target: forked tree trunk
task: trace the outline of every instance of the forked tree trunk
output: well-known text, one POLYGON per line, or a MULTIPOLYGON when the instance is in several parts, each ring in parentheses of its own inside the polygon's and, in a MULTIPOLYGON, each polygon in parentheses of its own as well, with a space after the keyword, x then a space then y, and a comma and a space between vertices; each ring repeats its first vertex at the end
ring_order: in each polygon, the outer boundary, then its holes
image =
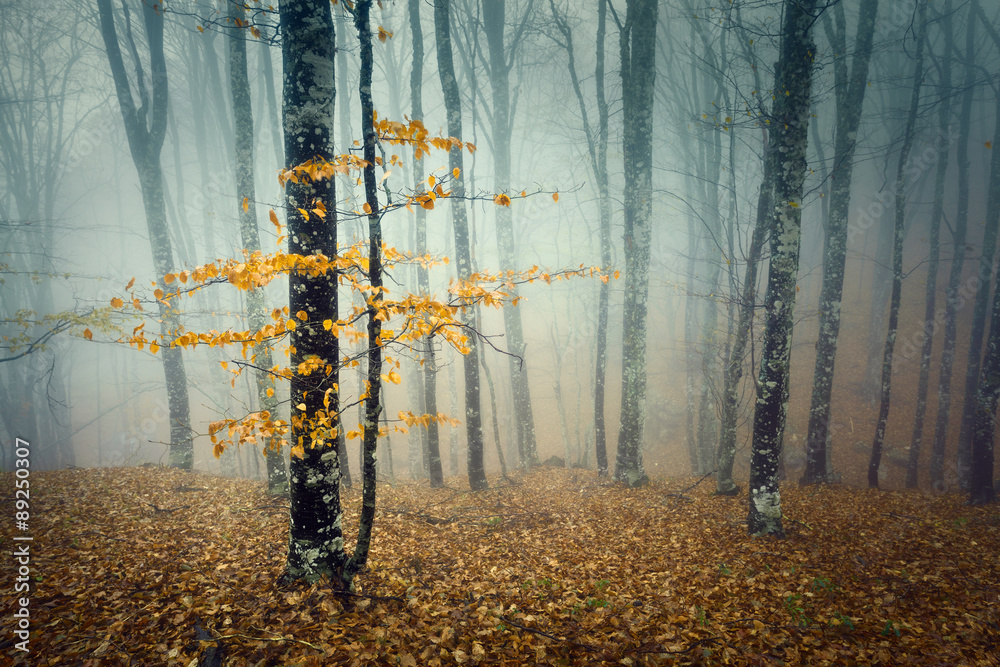
POLYGON ((827 469, 827 449, 830 432, 831 400, 841 316, 854 157, 857 144, 857 136, 868 79, 868 71, 879 0, 862 0, 855 44, 855 53, 849 77, 847 72, 844 9, 841 3, 835 8, 837 25, 837 43, 832 45, 836 53, 834 65, 835 70, 837 119, 834 161, 822 285, 819 306, 819 329, 806 449, 806 468, 800 483, 811 484, 827 481, 831 471, 827 469))
MULTIPOLYGON (((101 32, 106 49, 133 160, 138 173, 158 286, 167 294, 169 290, 162 277, 174 270, 173 254, 168 231, 160 155, 166 130, 168 95, 166 66, 163 47, 163 14, 150 4, 142 4, 143 20, 150 53, 149 73, 152 89, 152 100, 148 99, 144 81, 139 83, 141 101, 138 108, 133 98, 121 53, 110 0, 98 0, 101 32), (152 120, 147 127, 147 116, 152 120)), ((161 353, 168 398, 170 426, 170 465, 189 470, 193 468, 193 444, 190 426, 188 389, 182 349, 163 345, 161 353)), ((179 325, 177 311, 160 300, 158 304, 161 336, 170 341, 179 325)), ((142 72, 141 63, 135 62, 137 71, 142 72)))

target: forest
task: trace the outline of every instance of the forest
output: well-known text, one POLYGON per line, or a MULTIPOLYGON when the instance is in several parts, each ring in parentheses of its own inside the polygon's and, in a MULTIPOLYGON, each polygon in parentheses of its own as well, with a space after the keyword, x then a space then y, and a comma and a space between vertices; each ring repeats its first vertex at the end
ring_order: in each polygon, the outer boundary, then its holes
POLYGON ((993 442, 1000 394, 1000 268, 1000 4, 981 0, 494 0, 128 0, 0 0, 0 474, 4 661, 17 665, 425 665, 1000 664, 1000 486, 993 442))

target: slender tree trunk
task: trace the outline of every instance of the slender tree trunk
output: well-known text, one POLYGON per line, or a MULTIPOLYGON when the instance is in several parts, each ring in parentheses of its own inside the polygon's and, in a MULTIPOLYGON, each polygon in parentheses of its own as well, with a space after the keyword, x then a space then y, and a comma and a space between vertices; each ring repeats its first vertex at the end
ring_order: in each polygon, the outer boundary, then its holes
POLYGON ((622 399, 621 420, 614 478, 631 486, 644 484, 648 479, 643 466, 642 448, 646 406, 646 331, 652 208, 652 147, 656 33, 658 0, 628 0, 625 22, 620 34, 621 68, 624 119, 623 144, 625 175, 624 196, 625 296, 623 320, 622 399))
POLYGON ((909 156, 913 142, 918 114, 923 73, 923 59, 926 30, 926 2, 918 5, 918 18, 919 26, 916 42, 914 81, 910 107, 899 158, 895 188, 895 211, 892 264, 893 278, 889 309, 888 326, 885 339, 881 381, 881 400, 868 470, 869 488, 879 488, 879 472, 886 426, 890 408, 892 377, 892 364, 897 333, 903 275, 902 268, 903 243, 905 227, 907 174, 909 156))
MULTIPOLYGON (((970 188, 968 148, 971 134, 971 114, 974 98, 976 72, 974 68, 966 66, 963 81, 963 92, 959 116, 959 126, 956 155, 957 179, 957 208, 952 237, 953 254, 951 258, 944 317, 944 328, 938 386, 938 409, 929 467, 932 487, 938 491, 945 491, 944 461, 948 427, 951 409, 951 388, 957 339, 957 312, 966 302, 966 298, 962 293, 961 283, 965 260, 970 188)), ((975 40, 976 21, 972 17, 970 5, 970 13, 966 23, 966 38, 965 53, 966 63, 974 62, 976 45, 975 40)))
MULTIPOLYGON (((307 318, 291 331, 291 367, 296 370, 304 360, 315 356, 321 362, 318 370, 308 375, 296 373, 291 379, 291 435, 293 448, 302 447, 301 455, 292 456, 290 468, 290 527, 285 579, 315 581, 322 575, 339 581, 346 565, 340 498, 340 460, 334 442, 340 429, 338 384, 339 342, 319 324, 337 313, 337 281, 333 272, 314 277, 305 272, 292 272, 289 277, 289 309, 293 318, 303 311, 307 318), (313 438, 320 417, 325 417, 328 443, 313 438)), ((307 0, 284 0, 280 5, 283 65, 283 121, 286 167, 293 167, 311 160, 333 161, 336 156, 333 143, 334 99, 333 26, 330 3, 307 0)), ((335 182, 332 178, 314 182, 300 179, 286 184, 286 207, 289 253, 307 255, 322 254, 331 259, 337 254, 337 231, 335 182), (300 212, 315 208, 317 200, 326 204, 327 218, 300 212)))
POLYGON ((830 433, 831 398, 841 317, 853 170, 857 136, 868 79, 868 71, 879 0, 863 0, 861 5, 851 75, 847 75, 844 9, 841 3, 835 9, 838 27, 838 44, 834 44, 837 105, 837 121, 834 158, 822 286, 819 304, 819 329, 806 449, 806 468, 800 484, 812 484, 827 481, 832 471, 827 469, 827 450, 830 433))
MULTIPOLYGON (((413 119, 421 119, 423 115, 422 100, 423 75, 422 71, 424 56, 423 36, 419 13, 420 0, 408 0, 413 54, 411 77, 411 111, 413 119)), ((427 336, 424 340, 423 388, 424 394, 424 408, 427 414, 437 416, 437 404, 435 350, 432 336, 427 336)), ((439 423, 434 419, 430 419, 427 429, 428 468, 432 487, 443 486, 443 470, 440 449, 440 436, 439 423)), ((426 211, 421 207, 416 208, 416 239, 417 253, 424 256, 427 252, 427 226, 426 211)), ((417 263, 418 290, 423 294, 429 294, 429 270, 424 264, 417 263)), ((414 152, 414 188, 419 190, 421 181, 416 167, 418 160, 414 152)))
MULTIPOLYGON (((173 254, 168 232, 160 155, 166 131, 168 96, 166 66, 163 48, 163 15, 150 5, 144 4, 142 10, 145 30, 150 52, 150 76, 152 84, 152 100, 148 100, 144 85, 140 85, 141 104, 138 108, 133 99, 120 49, 110 0, 98 0, 101 31, 107 52, 133 161, 138 172, 155 270, 158 275, 158 286, 165 292, 169 291, 162 277, 174 270, 173 254), (151 116, 151 123, 147 128, 147 115, 151 116)), ((189 470, 193 468, 193 445, 190 427, 188 387, 181 349, 163 345, 161 353, 168 398, 170 426, 170 465, 189 470)), ((176 310, 159 301, 160 334, 168 341, 179 326, 176 310)), ((140 62, 135 62, 137 71, 142 71, 140 62)))
MULTIPOLYGON (((255 180, 253 156, 254 142, 254 128, 247 65, 245 28, 239 27, 245 19, 243 8, 232 1, 229 5, 230 28, 228 38, 230 64, 229 71, 235 135, 235 171, 241 238, 244 249, 251 253, 260 251, 260 245, 256 207, 255 180)), ((270 346, 262 343, 254 347, 256 389, 262 419, 276 419, 278 403, 270 373, 273 364, 270 346)), ((288 476, 280 439, 274 438, 265 445, 269 495, 283 495, 288 493, 288 476)), ((267 324, 266 307, 263 291, 259 289, 250 289, 247 295, 247 313, 251 331, 260 331, 267 324)))
MULTIPOLYGON (((921 361, 914 425, 908 459, 906 482, 907 488, 918 488, 919 460, 923 435, 930 376, 936 319, 937 274, 939 269, 940 247, 940 229, 944 211, 945 184, 949 163, 950 150, 939 150, 934 190, 934 199, 930 223, 928 269, 926 288, 924 328, 922 332, 921 361)), ((953 4, 951 0, 947 0, 941 19, 941 28, 944 35, 944 56, 939 63, 939 87, 940 97, 938 112, 938 123, 939 141, 948 135, 951 120, 951 101, 952 95, 951 68, 953 45, 952 18, 953 4)))
POLYGON ((381 374, 383 362, 379 305, 382 300, 382 241, 381 216, 375 171, 376 151, 376 139, 374 123, 374 105, 372 97, 372 75, 374 63, 370 22, 371 0, 358 0, 354 10, 354 17, 360 45, 360 65, 359 88, 363 158, 367 163, 363 170, 365 198, 369 211, 367 216, 369 245, 368 264, 368 282, 372 289, 367 299, 367 331, 368 335, 366 395, 364 403, 362 470, 363 494, 356 547, 344 570, 344 582, 350 589, 353 577, 367 562, 375 516, 377 478, 376 459, 379 431, 379 419, 382 408, 381 374))
POLYGON ((757 276, 761 255, 773 214, 774 164, 778 156, 765 141, 763 177, 757 204, 756 219, 747 258, 738 311, 739 317, 724 376, 719 444, 717 458, 717 495, 738 495, 739 488, 732 479, 732 471, 736 450, 737 428, 740 383, 743 376, 747 347, 752 335, 752 325, 757 303, 757 276))
MULTIPOLYGON (((975 297, 971 332, 969 345, 963 408, 957 451, 957 470, 959 482, 962 488, 968 488, 970 477, 973 429, 978 402, 980 366, 982 350, 990 299, 990 290, 998 233, 998 218, 991 215, 988 201, 987 208, 987 215, 977 276, 978 284, 975 297)), ((992 197, 993 179, 1000 177, 995 171, 991 173, 990 190, 992 197)), ((985 26, 991 36, 995 34, 995 30, 986 20, 985 26)), ((979 13, 978 2, 973 0, 971 11, 979 13)), ((997 158, 994 152, 993 163, 995 168, 997 158)), ((999 129, 994 138, 995 142, 1000 134, 999 129)))
MULTIPOLYGON (((504 46, 505 0, 482 0, 483 21, 487 41, 493 106, 491 131, 494 175, 494 188, 497 193, 510 193, 510 144, 512 125, 509 94, 509 59, 504 46)), ((537 448, 525 357, 525 348, 520 308, 503 308, 503 314, 508 350, 513 356, 508 357, 512 388, 514 414, 517 424, 518 449, 522 462, 529 466, 537 463, 537 448)), ((494 208, 500 266, 501 270, 514 270, 516 263, 517 251, 514 238, 512 208, 508 206, 498 206, 494 208)), ((516 290, 512 290, 512 296, 516 297, 516 290)))
POLYGON ((792 326, 801 235, 801 205, 806 166, 813 55, 815 51, 811 29, 817 0, 787 0, 785 4, 781 51, 775 78, 775 105, 772 123, 778 162, 775 166, 775 203, 770 242, 771 252, 765 308, 766 320, 753 433, 749 490, 748 532, 752 535, 768 534, 783 535, 781 502, 778 484, 778 468, 787 409, 792 326))
MULTIPOLYGON (((468 472, 470 488, 475 491, 487 488, 483 457, 483 443, 479 367, 479 343, 476 332, 471 332, 467 340, 468 353, 464 357, 466 405, 465 411, 468 442, 468 472)), ((462 140, 461 100, 454 68, 450 30, 450 0, 434 0, 435 33, 439 72, 447 114, 449 136, 462 140)), ((449 170, 459 169, 459 177, 455 179, 452 189, 452 205, 458 278, 462 280, 468 279, 472 272, 472 264, 468 223, 464 199, 465 195, 464 181, 465 175, 462 148, 456 147, 449 152, 449 170)), ((466 314, 467 321, 472 321, 472 314, 466 314)))

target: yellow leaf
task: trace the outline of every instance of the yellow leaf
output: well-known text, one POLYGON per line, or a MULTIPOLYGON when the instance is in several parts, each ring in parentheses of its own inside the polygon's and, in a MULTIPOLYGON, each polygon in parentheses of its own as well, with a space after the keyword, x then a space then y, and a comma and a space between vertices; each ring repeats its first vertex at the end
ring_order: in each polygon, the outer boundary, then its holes
POLYGON ((307 408, 304 402, 299 404, 295 408, 301 411, 305 411, 307 408))
POLYGON ((799 206, 800 205, 796 202, 792 201, 793 202, 789 202, 788 205, 793 208, 798 208, 799 206))
POLYGON ((268 398, 273 397, 275 392, 273 388, 269 387, 268 389, 267 387, 266 394, 268 398))
POLYGON ((452 171, 453 177, 457 180, 460 176, 460 169, 456 166, 452 171))
POLYGON ((244 212, 248 212, 249 206, 249 199, 245 196, 242 203, 242 208, 244 212))
MULTIPOLYGON (((199 25, 197 28, 200 33, 204 33, 204 29, 203 27, 199 25)), ((216 458, 218 458, 218 455, 216 455, 216 458)))
POLYGON ((510 206, 510 199, 508 195, 504 194, 499 194, 494 197, 494 203, 498 205, 506 206, 510 206))
POLYGON ((558 202, 559 197, 559 193, 557 192, 555 193, 553 193, 552 197, 554 202, 558 202))
POLYGON ((432 176, 429 176, 427 180, 429 188, 433 188, 436 182, 436 180, 435 176, 431 175, 432 176))
POLYGON ((371 205, 367 202, 366 201, 363 205, 363 211, 367 214, 371 214, 372 210, 371 205))
POLYGON ((224 369, 228 369, 228 362, 224 361, 220 361, 220 366, 224 369))
POLYGON ((84 332, 83 330, 83 335, 86 340, 92 340, 93 335, 90 329, 89 328, 85 328, 84 332))
POLYGON ((309 318, 306 312, 302 310, 301 310, 296 313, 296 315, 300 320, 305 321, 309 318))
POLYGON ((522 198, 523 197, 526 197, 526 191, 524 190, 522 190, 520 194, 522 198))
POLYGON ((170 285, 168 284, 170 284, 174 281, 176 277, 174 274, 169 273, 163 276, 164 284, 170 285))
POLYGON ((159 348, 159 346, 155 341, 150 343, 149 348, 150 352, 155 355, 159 348))
POLYGON ((358 431, 350 430, 352 431, 348 431, 346 435, 347 439, 354 439, 358 438, 360 434, 359 433, 358 431))
POLYGON ((332 328, 332 324, 333 324, 331 319, 327 319, 323 321, 323 327, 325 330, 329 330, 332 328))
POLYGON ((272 223, 280 230, 281 226, 275 211, 272 208, 269 213, 269 218, 272 223))
POLYGON ((113 298, 111 301, 111 306, 114 308, 121 308, 123 305, 123 300, 119 298, 113 298))
POLYGON ((289 319, 286 323, 286 330, 290 331, 294 331, 295 330, 297 325, 293 319, 289 319))

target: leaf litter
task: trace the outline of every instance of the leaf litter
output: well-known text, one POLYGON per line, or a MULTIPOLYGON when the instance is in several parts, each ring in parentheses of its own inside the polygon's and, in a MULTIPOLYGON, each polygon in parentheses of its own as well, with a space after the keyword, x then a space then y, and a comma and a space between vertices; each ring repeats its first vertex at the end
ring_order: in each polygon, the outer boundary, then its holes
MULTIPOLYGON (((726 499, 686 480, 659 481, 636 491, 599 480, 593 472, 545 468, 493 481, 493 489, 473 494, 456 487, 433 490, 421 483, 381 483, 370 566, 358 576, 356 595, 337 596, 327 583, 279 588, 287 544, 287 499, 269 497, 258 483, 155 467, 70 470, 32 474, 32 569, 30 654, 15 650, 9 633, 0 639, 1 651, 16 665, 522 665, 826 664, 833 665, 1000 665, 1000 508, 966 506, 962 496, 854 489, 838 485, 782 488, 787 539, 751 538, 745 534, 746 494, 726 499)), ((13 526, 5 522, 3 609, 14 609, 15 562, 10 556, 13 526)), ((361 492, 344 489, 346 540, 354 540, 361 492)), ((3 473, 4 488, 13 489, 13 475, 3 473)))

